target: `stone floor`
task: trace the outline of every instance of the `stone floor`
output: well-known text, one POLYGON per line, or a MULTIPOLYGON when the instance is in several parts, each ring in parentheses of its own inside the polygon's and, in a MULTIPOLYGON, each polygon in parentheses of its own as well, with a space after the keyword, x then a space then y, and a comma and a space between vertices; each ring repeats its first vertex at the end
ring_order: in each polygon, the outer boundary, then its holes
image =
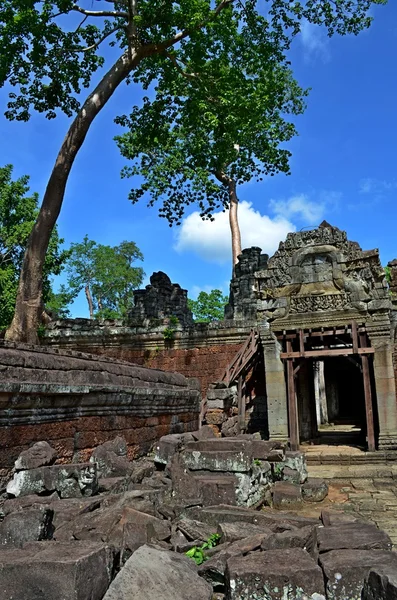
POLYGON ((367 453, 358 448, 346 446, 311 446, 302 448, 306 454, 308 465, 309 477, 313 477, 327 479, 329 486, 329 495, 322 503, 315 505, 304 505, 303 512, 308 515, 318 514, 322 509, 329 508, 350 512, 367 520, 375 523, 391 537, 397 551, 397 462, 394 455, 386 455, 379 453, 367 453))

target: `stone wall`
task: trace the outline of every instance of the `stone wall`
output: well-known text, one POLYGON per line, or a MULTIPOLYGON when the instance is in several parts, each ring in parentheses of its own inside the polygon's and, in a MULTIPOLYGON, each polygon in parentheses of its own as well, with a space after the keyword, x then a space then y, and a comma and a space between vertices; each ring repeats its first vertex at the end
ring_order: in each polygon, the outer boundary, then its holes
POLYGON ((87 319, 69 319, 69 320, 50 322, 43 343, 54 348, 67 348, 127 361, 146 367, 181 373, 186 377, 196 377, 200 382, 203 399, 210 384, 219 380, 228 364, 233 358, 250 332, 251 324, 229 321, 207 324, 196 324, 188 328, 179 325, 175 325, 173 339, 165 339, 164 332, 169 326, 167 322, 153 327, 140 326, 125 326, 119 321, 94 321, 87 319))
POLYGON ((0 476, 6 476, 20 452, 38 440, 47 440, 57 451, 60 461, 86 460, 96 446, 121 434, 126 439, 130 458, 145 454, 156 440, 166 434, 197 430, 199 425, 200 400, 199 383, 180 374, 145 368, 109 358, 92 356, 77 352, 2 342, 0 348, 0 476))

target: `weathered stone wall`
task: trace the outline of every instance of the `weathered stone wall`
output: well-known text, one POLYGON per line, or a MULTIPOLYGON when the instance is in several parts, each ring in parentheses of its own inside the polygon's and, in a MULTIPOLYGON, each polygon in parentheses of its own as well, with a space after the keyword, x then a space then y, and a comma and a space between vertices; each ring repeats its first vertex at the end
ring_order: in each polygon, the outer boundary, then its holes
POLYGON ((199 426, 200 398, 199 383, 180 374, 145 368, 103 357, 97 357, 69 351, 1 342, 0 350, 0 476, 6 475, 20 452, 38 440, 46 440, 56 449, 61 461, 70 461, 74 455, 79 460, 86 460, 97 445, 121 435, 127 440, 130 458, 145 454, 162 435, 196 430, 199 426))
POLYGON ((51 347, 72 349, 131 362, 146 367, 180 373, 186 377, 196 377, 200 382, 203 398, 210 384, 219 380, 228 364, 233 358, 250 331, 250 323, 236 323, 232 321, 207 324, 197 324, 186 329, 179 325, 175 326, 173 340, 164 339, 165 325, 154 327, 124 326, 118 321, 91 321, 87 319, 70 319, 51 323, 47 330, 44 343, 51 347))

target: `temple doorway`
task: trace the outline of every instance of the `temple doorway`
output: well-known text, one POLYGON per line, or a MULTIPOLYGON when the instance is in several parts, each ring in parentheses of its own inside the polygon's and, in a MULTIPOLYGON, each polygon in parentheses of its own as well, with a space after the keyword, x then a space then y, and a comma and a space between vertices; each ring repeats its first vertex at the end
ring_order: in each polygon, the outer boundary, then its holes
POLYGON ((359 326, 355 323, 348 326, 302 330, 280 333, 277 337, 284 342, 281 357, 286 364, 285 369, 288 403, 289 438, 292 449, 298 449, 301 443, 319 444, 354 445, 374 451, 376 446, 377 424, 374 420, 375 388, 373 381, 373 371, 372 360, 374 351, 367 336, 364 325, 359 326))

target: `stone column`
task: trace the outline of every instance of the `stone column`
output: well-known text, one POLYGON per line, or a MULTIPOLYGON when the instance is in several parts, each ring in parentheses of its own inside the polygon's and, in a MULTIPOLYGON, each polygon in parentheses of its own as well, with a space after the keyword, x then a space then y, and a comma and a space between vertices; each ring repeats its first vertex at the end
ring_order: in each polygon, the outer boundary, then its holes
POLYGON ((375 351, 374 356, 374 373, 378 413, 379 429, 379 450, 397 449, 397 411, 395 378, 393 364, 393 342, 390 335, 390 321, 386 322, 375 323, 367 325, 367 329, 371 344, 375 351))
POLYGON ((328 423, 328 416, 327 401, 325 389, 324 362, 323 360, 319 360, 314 362, 314 388, 316 407, 317 426, 328 423))
POLYGON ((264 332, 261 330, 261 336, 264 352, 265 369, 268 415, 269 436, 271 440, 288 441, 288 424, 287 397, 284 370, 284 365, 280 358, 281 346, 273 334, 268 330, 264 332))

